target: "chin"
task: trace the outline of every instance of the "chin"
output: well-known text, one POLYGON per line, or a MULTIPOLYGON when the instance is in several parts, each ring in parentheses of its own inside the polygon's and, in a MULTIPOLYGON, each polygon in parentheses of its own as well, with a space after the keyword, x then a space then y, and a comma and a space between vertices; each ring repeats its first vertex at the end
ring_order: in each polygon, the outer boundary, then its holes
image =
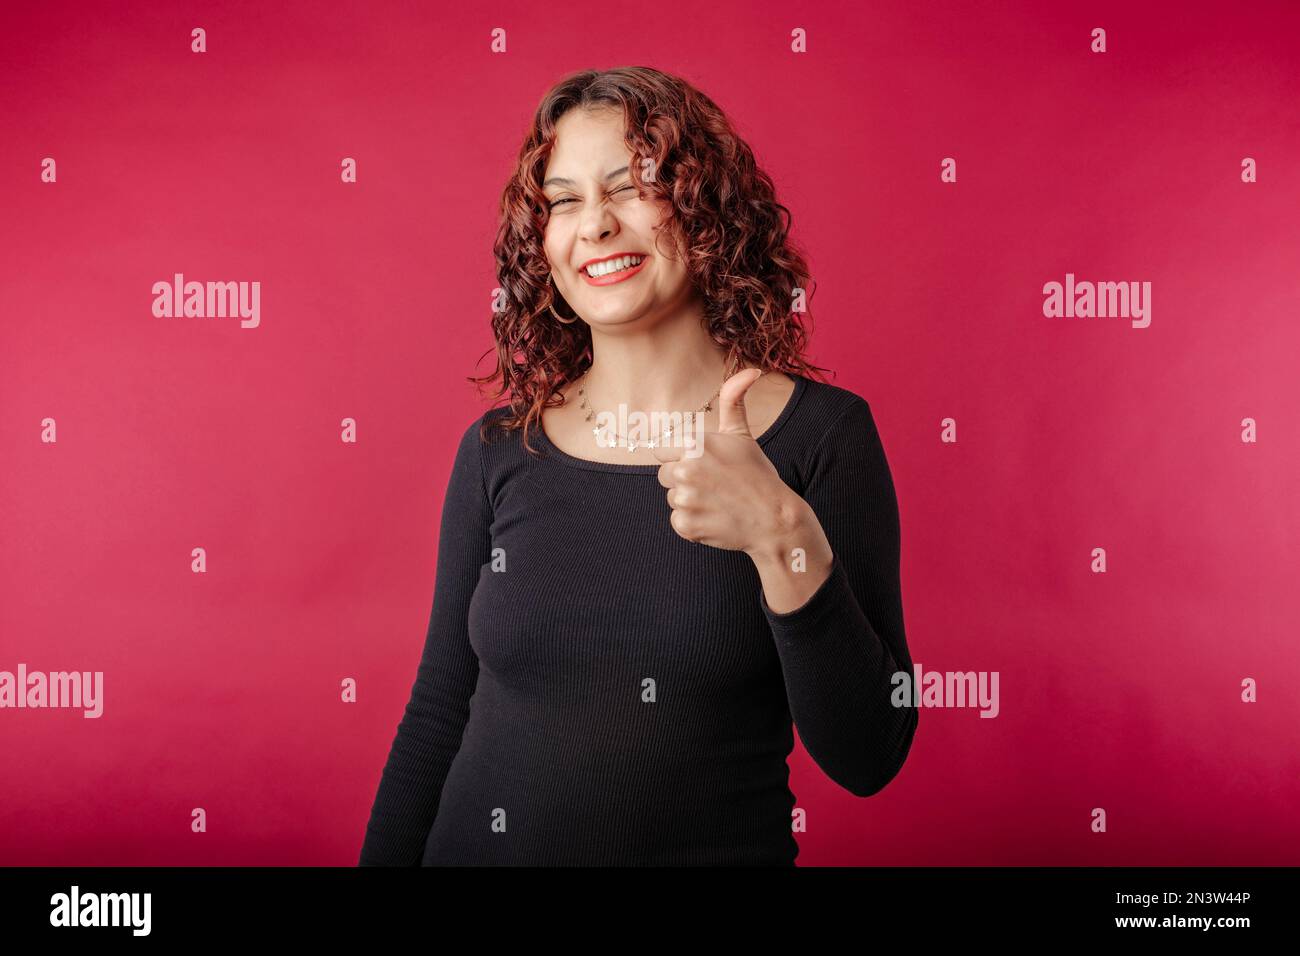
POLYGON ((614 327, 635 322, 641 318, 644 314, 642 310, 616 309, 600 313, 589 312, 585 314, 591 317, 587 320, 590 325, 600 327, 614 327))

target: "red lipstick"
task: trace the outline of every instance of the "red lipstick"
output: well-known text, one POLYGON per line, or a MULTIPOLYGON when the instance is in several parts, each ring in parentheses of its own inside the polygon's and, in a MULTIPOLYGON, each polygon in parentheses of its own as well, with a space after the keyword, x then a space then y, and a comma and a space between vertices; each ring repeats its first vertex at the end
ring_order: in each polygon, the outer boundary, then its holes
POLYGON ((591 259, 584 263, 579 271, 584 280, 590 285, 597 286, 609 285, 624 281, 634 276, 646 265, 649 257, 643 253, 631 252, 622 252, 614 254, 591 259), (622 258, 627 256, 640 257, 640 262, 619 271, 596 277, 590 276, 587 271, 587 267, 593 264, 622 258))

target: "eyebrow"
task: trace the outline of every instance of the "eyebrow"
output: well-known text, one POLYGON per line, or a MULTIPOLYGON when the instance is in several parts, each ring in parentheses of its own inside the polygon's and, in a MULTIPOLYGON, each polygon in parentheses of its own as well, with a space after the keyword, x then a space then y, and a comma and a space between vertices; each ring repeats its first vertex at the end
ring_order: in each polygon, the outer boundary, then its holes
MULTIPOLYGON (((545 180, 542 185, 543 188, 552 184, 558 184, 571 186, 576 185, 572 179, 561 177, 552 177, 545 180)), ((619 176, 628 172, 629 167, 626 165, 607 174, 603 179, 607 182, 619 176)))

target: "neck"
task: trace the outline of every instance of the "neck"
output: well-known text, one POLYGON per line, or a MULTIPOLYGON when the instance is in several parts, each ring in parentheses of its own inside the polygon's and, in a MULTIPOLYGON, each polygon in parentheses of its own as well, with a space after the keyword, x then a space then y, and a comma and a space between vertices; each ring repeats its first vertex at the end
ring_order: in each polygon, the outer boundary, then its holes
POLYGON ((607 331, 592 328, 592 364, 586 375, 587 399, 597 410, 612 410, 621 402, 631 410, 652 411, 693 411, 709 401, 722 383, 727 370, 727 351, 712 340, 704 328, 702 313, 694 309, 648 328, 607 331))

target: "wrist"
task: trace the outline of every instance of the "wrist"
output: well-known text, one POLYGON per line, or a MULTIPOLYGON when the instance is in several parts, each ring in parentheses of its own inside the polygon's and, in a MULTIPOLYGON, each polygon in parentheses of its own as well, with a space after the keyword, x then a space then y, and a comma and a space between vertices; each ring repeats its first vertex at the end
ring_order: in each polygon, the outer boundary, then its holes
POLYGON ((801 549, 807 558, 819 557, 830 549, 820 524, 811 508, 803 498, 787 488, 787 492, 776 500, 760 539, 744 550, 760 570, 788 567, 794 559, 796 549, 801 549))

